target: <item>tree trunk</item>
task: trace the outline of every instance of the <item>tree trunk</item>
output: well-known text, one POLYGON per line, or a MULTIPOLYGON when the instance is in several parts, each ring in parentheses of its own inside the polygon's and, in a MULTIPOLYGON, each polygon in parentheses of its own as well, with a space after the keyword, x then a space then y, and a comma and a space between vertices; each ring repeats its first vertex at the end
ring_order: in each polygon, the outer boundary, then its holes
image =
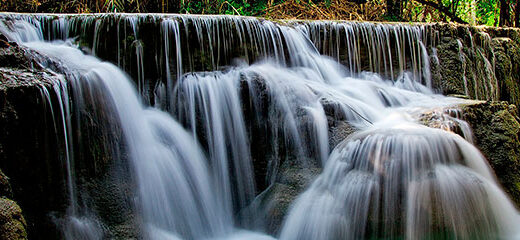
POLYGON ((515 27, 520 28, 520 0, 517 0, 517 2, 515 6, 515 27))
POLYGON ((500 0, 500 15, 499 26, 503 27, 504 26, 510 26, 510 6, 508 0, 500 0))
POLYGON ((466 24, 468 23, 456 15, 456 13, 451 12, 449 9, 449 7, 444 6, 441 1, 438 1, 437 3, 426 0, 415 0, 418 2, 424 5, 430 6, 434 8, 443 14, 444 18, 449 17, 453 21, 464 24, 466 24))

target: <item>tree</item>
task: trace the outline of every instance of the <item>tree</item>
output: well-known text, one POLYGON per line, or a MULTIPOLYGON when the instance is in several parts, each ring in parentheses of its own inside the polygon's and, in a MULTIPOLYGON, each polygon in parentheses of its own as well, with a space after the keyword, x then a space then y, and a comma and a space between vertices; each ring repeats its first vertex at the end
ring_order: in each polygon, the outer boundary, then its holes
POLYGON ((500 0, 500 15, 499 26, 503 27, 504 26, 511 26, 510 9, 510 5, 509 0, 500 0))
POLYGON ((462 19, 458 16, 457 16, 456 12, 458 4, 458 1, 451 3, 453 4, 449 7, 445 6, 440 0, 436 2, 434 2, 427 0, 417 0, 417 2, 421 3, 421 4, 435 8, 438 11, 444 15, 448 17, 453 21, 464 24, 468 23, 462 19), (451 12, 450 10, 451 7, 451 12))
POLYGON ((515 7, 515 27, 519 27, 520 29, 520 0, 517 0, 515 7))

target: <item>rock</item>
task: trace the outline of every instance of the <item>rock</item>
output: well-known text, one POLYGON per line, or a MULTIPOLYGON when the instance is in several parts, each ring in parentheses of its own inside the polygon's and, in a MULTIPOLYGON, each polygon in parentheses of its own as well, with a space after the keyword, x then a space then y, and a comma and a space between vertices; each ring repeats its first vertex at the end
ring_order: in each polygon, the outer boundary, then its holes
POLYGON ((256 212, 263 214, 259 220, 252 220, 256 226, 262 228, 268 233, 274 236, 278 235, 284 220, 289 210, 290 206, 294 201, 313 181, 322 171, 321 167, 305 164, 313 161, 300 160, 298 161, 285 161, 283 165, 282 165, 275 183, 270 186, 267 190, 260 194, 252 205, 256 212))
POLYGON ((0 170, 0 197, 5 197, 12 198, 12 191, 11 186, 9 182, 9 178, 0 170))
POLYGON ((305 164, 311 162, 309 161, 296 162, 292 161, 287 161, 282 165, 276 182, 287 185, 294 188, 296 190, 300 191, 305 189, 321 172, 322 168, 318 166, 305 164))
MULTIPOLYGON (((64 80, 60 63, 29 50, 23 46, 11 46, 7 48, 0 48, 0 132, 0 167, 11 180, 12 191, 17 202, 23 209, 28 224, 27 233, 31 239, 56 239, 63 235, 58 224, 69 206, 67 174, 65 165, 63 131, 59 102, 59 97, 54 88, 55 84, 64 80), (48 67, 54 71, 48 70, 42 66, 48 67)), ((111 155, 112 145, 106 143, 106 139, 120 139, 120 130, 106 123, 115 120, 103 113, 103 105, 97 102, 92 102, 85 96, 86 109, 72 113, 72 125, 78 117, 88 120, 81 123, 81 128, 71 134, 74 149, 82 149, 82 154, 74 157, 74 178, 79 206, 92 209, 107 226, 107 232, 115 231, 114 236, 120 234, 114 229, 133 222, 133 193, 131 189, 135 189, 129 175, 130 173, 125 156, 111 155), (81 136, 81 146, 76 140, 81 136)), ((2 179, 0 175, 0 191, 3 191, 2 179)), ((137 235, 136 231, 126 232, 131 235, 137 235)), ((136 225, 132 229, 139 229, 136 225)))
POLYGON ((0 170, 0 239, 27 239, 26 227, 27 227, 25 220, 21 213, 21 209, 16 202, 8 199, 13 197, 11 186, 9 182, 9 178, 0 170))
POLYGON ((520 209, 520 125, 516 107, 505 102, 481 102, 483 103, 473 104, 462 106, 463 112, 463 117, 472 127, 475 138, 475 144, 482 152, 489 162, 502 186, 520 209))
MULTIPOLYGON (((279 159, 280 168, 277 172, 275 181, 264 191, 255 200, 246 210, 242 212, 242 216, 253 215, 252 211, 256 212, 256 215, 261 214, 258 218, 249 220, 255 227, 263 229, 268 233, 274 236, 278 235, 291 205, 294 201, 314 180, 322 172, 321 163, 314 159, 300 158, 293 156, 286 156, 279 159)), ((329 147, 331 150, 338 144, 354 132, 355 128, 346 121, 346 117, 333 102, 322 99, 321 102, 324 108, 325 113, 327 116, 329 131, 329 147)), ((305 116, 300 121, 305 122, 305 116)))
POLYGON ((506 102, 467 101, 467 102, 458 106, 454 106, 441 109, 435 109, 421 113, 418 117, 420 123, 433 128, 437 128, 456 133, 474 144, 481 151, 488 161, 491 167, 494 171, 499 182, 520 209, 520 125, 515 105, 511 105, 506 102))
POLYGON ((516 104, 520 104, 520 91, 518 85, 520 81, 520 30, 509 28, 475 27, 450 24, 437 24, 432 27, 440 36, 438 42, 431 46, 431 54, 430 61, 433 85, 445 94, 467 95, 470 99, 491 100, 497 101, 501 100, 516 104))
POLYGON ((19 240, 27 239, 27 234, 25 229, 27 225, 23 216, 21 208, 13 201, 6 198, 0 198, 0 239, 19 240))
POLYGON ((331 150, 335 148, 338 144, 350 135, 356 131, 356 129, 347 122, 345 121, 331 121, 329 118, 329 149, 331 150))
MULTIPOLYGON (((62 159, 60 157, 60 147, 59 134, 56 134, 50 107, 46 101, 42 90, 46 89, 52 89, 52 83, 62 80, 59 75, 45 70, 38 64, 34 64, 32 57, 38 56, 22 46, 11 46, 7 48, 0 49, 0 132, 0 169, 9 177, 13 196, 17 202, 24 210, 25 218, 28 222, 27 227, 27 232, 32 239, 45 238, 51 239, 60 237, 56 227, 48 213, 66 209, 67 197, 62 193, 66 192, 64 181, 65 176, 62 159)), ((50 96, 55 102, 56 96, 49 90, 50 96)))
POLYGON ((141 235, 142 236, 143 236, 141 232, 140 223, 136 221, 137 217, 134 217, 129 219, 129 221, 116 225, 111 226, 110 231, 105 237, 105 239, 122 240, 133 240, 142 239, 141 235))
MULTIPOLYGON (((462 120, 462 110, 457 106, 444 108, 434 109, 421 113, 417 118, 420 123, 424 125, 432 128, 436 128, 455 133, 466 139, 469 142, 473 143, 473 136, 471 128, 468 123, 462 120)), ((479 101, 472 101, 468 100, 467 102, 479 103, 479 101)))
POLYGON ((460 55, 459 47, 458 43, 456 39, 450 39, 437 46, 437 54, 440 67, 436 68, 438 71, 433 73, 432 75, 437 77, 437 79, 432 79, 438 88, 442 89, 444 94, 465 94, 464 78, 464 74, 459 73, 464 73, 465 69, 465 60, 462 55, 460 55))
POLYGON ((500 100, 506 101, 517 106, 520 106, 520 86, 519 88, 520 80, 520 45, 509 38, 494 38, 492 44, 495 56, 495 73, 498 80, 499 78, 500 100))
POLYGON ((289 185, 278 183, 274 183, 261 194, 260 194, 252 205, 256 211, 257 219, 252 219, 252 222, 256 228, 262 229, 266 232, 274 236, 278 235, 291 204, 301 192, 299 190, 289 185))

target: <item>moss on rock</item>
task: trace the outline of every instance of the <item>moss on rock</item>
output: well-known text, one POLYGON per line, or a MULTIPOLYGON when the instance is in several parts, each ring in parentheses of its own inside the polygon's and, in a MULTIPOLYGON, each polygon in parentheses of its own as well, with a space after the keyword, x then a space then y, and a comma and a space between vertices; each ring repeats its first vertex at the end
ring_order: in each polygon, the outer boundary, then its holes
POLYGON ((520 30, 508 28, 477 27, 449 24, 435 24, 432 29, 439 35, 438 40, 431 45, 432 56, 430 60, 433 84, 445 94, 464 94, 473 99, 490 100, 500 100, 509 101, 514 104, 519 104, 520 98, 518 84, 520 80, 520 30))
POLYGON ((21 208, 13 201, 6 198, 0 198, 0 239, 18 240, 27 239, 27 234, 25 230, 26 226, 25 218, 23 218, 21 208))
POLYGON ((495 55, 495 71, 497 79, 499 79, 500 96, 500 100, 507 101, 518 106, 520 103, 520 86, 519 88, 520 80, 520 45, 511 39, 509 38, 495 38, 492 43, 495 55))
POLYGON ((437 47, 438 51, 438 57, 441 71, 439 79, 434 79, 434 83, 441 88, 444 94, 465 94, 464 75, 465 67, 465 62, 463 57, 459 53, 459 46, 457 40, 449 38, 445 38, 442 44, 437 47))
POLYGON ((494 170, 500 183, 516 204, 520 207, 520 125, 516 107, 505 102, 483 102, 479 103, 461 106, 464 112, 463 117, 471 126, 473 130, 475 138, 475 144, 482 152, 487 159, 494 170))

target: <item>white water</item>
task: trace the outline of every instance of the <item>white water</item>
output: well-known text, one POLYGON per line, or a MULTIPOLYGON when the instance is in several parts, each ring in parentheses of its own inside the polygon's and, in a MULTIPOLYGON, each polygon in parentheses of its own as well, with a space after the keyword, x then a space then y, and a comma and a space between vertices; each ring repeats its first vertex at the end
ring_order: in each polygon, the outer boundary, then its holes
MULTIPOLYGON (((190 135, 174 120, 168 114, 152 108, 147 108, 142 105, 136 91, 125 74, 111 64, 104 63, 93 57, 84 55, 81 51, 66 45, 40 42, 26 43, 31 48, 60 60, 66 68, 72 70, 78 81, 83 81, 72 86, 76 88, 88 85, 83 91, 99 91, 106 98, 100 100, 114 105, 112 114, 116 114, 122 128, 137 181, 138 203, 141 210, 146 224, 145 231, 151 236, 163 239, 178 238, 196 239, 214 237, 221 237, 233 232, 231 213, 218 205, 224 202, 219 200, 222 196, 214 189, 214 185, 209 178, 209 172, 205 157, 194 138, 190 135)), ((249 238, 255 235, 241 233, 249 238)), ((101 231, 98 229, 88 229, 92 231, 101 231)))
POLYGON ((338 145, 332 153, 322 174, 305 193, 296 200, 283 228, 281 239, 360 239, 378 236, 389 239, 517 239, 519 216, 512 204, 497 186, 484 158, 472 145, 457 135, 441 130, 399 121, 392 120, 379 123, 368 129, 357 133, 338 145))
MULTIPOLYGON (((261 110, 265 102, 257 97, 267 93, 268 117, 261 120, 269 122, 273 146, 283 142, 285 150, 305 166, 306 161, 317 161, 325 171, 293 205, 282 230, 280 239, 359 239, 372 237, 419 239, 429 236, 462 239, 514 239, 518 234, 515 223, 520 222, 518 213, 499 187, 484 159, 475 147, 457 135, 440 130, 420 126, 413 117, 417 111, 454 104, 460 101, 434 94, 419 82, 429 85, 427 64, 421 64, 425 53, 420 44, 412 48, 417 66, 406 73, 404 66, 398 71, 383 63, 392 59, 390 51, 386 56, 384 41, 373 41, 374 56, 382 57, 370 60, 370 68, 400 73, 396 81, 386 81, 374 73, 353 74, 353 67, 344 67, 328 57, 321 56, 302 30, 266 22, 261 33, 274 33, 270 41, 263 38, 259 42, 286 47, 291 56, 287 66, 281 66, 283 51, 274 50, 274 59, 267 59, 252 65, 242 64, 225 71, 188 73, 176 81, 170 77, 156 98, 170 105, 177 118, 190 129, 191 134, 167 113, 143 105, 130 78, 113 65, 85 55, 73 46, 63 42, 48 43, 41 42, 43 34, 26 22, 17 22, 18 29, 8 34, 12 40, 23 42, 29 47, 59 60, 70 73, 72 88, 81 91, 97 91, 102 98, 98 101, 107 103, 107 110, 119 119, 137 182, 137 204, 144 221, 147 237, 154 239, 269 239, 269 236, 236 230, 234 214, 248 205, 255 197, 255 181, 252 165, 250 140, 242 111, 241 84, 245 82, 255 110, 261 110), (332 103, 336 112, 362 131, 346 139, 329 154, 327 117, 323 107, 332 103), (205 141, 200 148, 195 136, 205 141), (286 44, 279 44, 282 35, 286 44)), ((102 230, 91 221, 72 212, 73 221, 78 222, 66 233, 92 232, 91 239, 102 237, 102 230)), ((172 44, 180 45, 178 23, 167 21, 162 25, 177 34, 172 44)), ((206 28, 215 27, 218 19, 207 18, 197 23, 206 28)), ((181 53, 177 51, 177 74, 182 72, 181 53)), ((364 35, 368 39, 376 38, 383 31, 364 35)), ((220 56, 211 54, 214 66, 220 56)), ((403 54, 398 61, 404 65, 403 54)), ((255 118, 265 117, 259 113, 255 118)), ((140 77, 138 86, 143 86, 140 77)), ((70 238, 79 237, 65 234, 70 238)))

